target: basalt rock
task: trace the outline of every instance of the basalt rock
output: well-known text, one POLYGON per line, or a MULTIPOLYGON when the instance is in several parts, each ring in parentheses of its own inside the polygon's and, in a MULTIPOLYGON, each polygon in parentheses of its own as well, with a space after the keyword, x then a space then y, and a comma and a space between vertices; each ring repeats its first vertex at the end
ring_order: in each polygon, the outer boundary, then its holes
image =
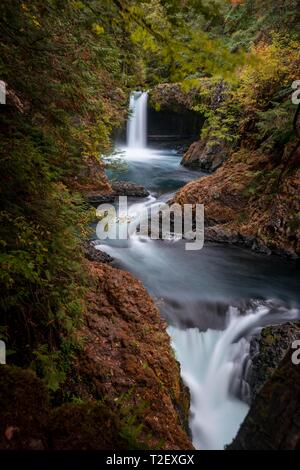
POLYGON ((282 325, 271 326, 263 328, 260 334, 253 337, 250 344, 250 349, 251 367, 247 379, 250 386, 252 399, 254 399, 257 394, 266 381, 270 378, 291 346, 294 340, 300 340, 300 323, 294 323, 290 322, 282 325))
POLYGON ((292 359, 293 350, 290 348, 274 373, 259 391, 236 437, 226 449, 233 450, 287 450, 300 449, 300 365, 293 364, 292 359))
POLYGON ((189 183, 179 190, 172 201, 181 204, 204 204, 205 212, 206 240, 243 245, 261 253, 268 254, 272 253, 293 258, 298 258, 300 254, 300 169, 296 167, 287 174, 283 165, 275 168, 268 155, 259 152, 242 149, 230 156, 227 161, 211 175, 203 177, 189 183))
POLYGON ((95 248, 95 246, 91 243, 87 241, 86 241, 82 243, 83 252, 85 257, 86 258, 90 261, 100 262, 105 263, 110 263, 113 261, 113 257, 112 257, 108 254, 100 250, 95 248))
POLYGON ((196 90, 192 89, 185 91, 179 83, 166 83, 159 84, 149 90, 148 127, 148 141, 155 145, 161 147, 162 143, 167 143, 169 149, 184 146, 185 149, 198 136, 204 120, 203 116, 194 110, 194 106, 199 98, 196 90))
POLYGON ((86 194, 87 200, 91 203, 99 204, 102 203, 113 203, 117 197, 121 196, 125 196, 133 198, 144 198, 149 196, 149 191, 142 186, 138 184, 130 182, 122 181, 112 182, 110 191, 91 191, 86 194))
POLYGON ((149 91, 149 102, 150 106, 157 109, 161 111, 172 111, 177 113, 181 113, 193 109, 193 106, 197 97, 197 93, 196 90, 184 91, 179 83, 166 83, 162 84, 158 84, 149 91))
POLYGON ((136 417, 137 423, 142 423, 140 438, 143 443, 149 438, 150 449, 162 445, 164 449, 191 449, 192 445, 187 434, 189 409, 189 394, 181 381, 179 365, 174 358, 165 324, 158 309, 141 283, 126 272, 101 263, 89 263, 89 270, 92 276, 93 289, 88 294, 88 309, 85 316, 85 323, 79 334, 85 342, 85 346, 68 379, 67 387, 74 395, 83 397, 87 400, 107 399, 107 406, 123 398, 127 413, 136 417))
POLYGON ((203 170, 207 172, 214 172, 218 168, 225 162, 228 157, 228 150, 224 144, 210 144, 205 140, 200 140, 191 144, 189 148, 186 153, 185 153, 181 162, 182 165, 190 168, 199 169, 203 170))

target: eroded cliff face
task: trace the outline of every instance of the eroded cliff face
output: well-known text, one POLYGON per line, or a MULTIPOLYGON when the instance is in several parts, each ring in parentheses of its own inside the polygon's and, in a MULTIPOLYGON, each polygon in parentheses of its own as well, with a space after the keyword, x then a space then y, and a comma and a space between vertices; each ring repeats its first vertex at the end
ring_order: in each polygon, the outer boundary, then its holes
POLYGON ((179 146, 187 147, 192 141, 198 137, 201 128, 203 124, 203 117, 193 109, 198 100, 198 96, 195 90, 185 91, 180 83, 166 83, 157 85, 149 90, 148 127, 148 142, 159 142, 164 145, 168 143, 169 146, 175 143, 179 146))
POLYGON ((300 448, 300 423, 299 419, 300 387, 300 365, 295 364, 292 360, 293 348, 293 342, 300 339, 300 323, 289 322, 281 325, 268 326, 262 329, 259 335, 253 337, 250 346, 251 365, 247 377, 251 390, 252 403, 248 414, 241 426, 237 435, 228 449, 237 450, 283 450, 300 448))
POLYGON ((248 246, 254 250, 268 254, 272 253, 282 254, 293 257, 298 257, 300 253, 300 151, 296 152, 289 164, 283 161, 279 164, 263 153, 242 148, 237 152, 233 153, 227 161, 212 175, 190 182, 177 193, 173 201, 182 204, 188 203, 192 204, 201 203, 205 205, 206 240, 211 240, 228 243, 241 244, 248 246))
POLYGON ((0 449, 132 449, 139 448, 193 449, 188 433, 189 395, 180 378, 179 366, 174 357, 165 325, 156 306, 140 282, 128 273, 106 264, 86 261, 90 277, 90 284, 84 321, 77 333, 82 348, 75 358, 66 380, 53 400, 42 381, 31 371, 8 366, 1 367, 0 436, 0 449))

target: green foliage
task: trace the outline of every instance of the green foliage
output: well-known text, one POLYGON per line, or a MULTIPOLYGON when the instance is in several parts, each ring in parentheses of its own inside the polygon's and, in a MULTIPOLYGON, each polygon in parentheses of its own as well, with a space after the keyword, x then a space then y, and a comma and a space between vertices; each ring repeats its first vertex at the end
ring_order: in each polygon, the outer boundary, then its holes
MULTIPOLYGON (((7 106, 1 106, 0 125, 1 138, 0 213, 0 329, 14 353, 11 360, 21 365, 32 365, 47 380, 50 388, 55 391, 63 379, 73 354, 73 333, 80 323, 85 307, 85 292, 88 285, 81 257, 80 240, 85 237, 91 214, 83 199, 75 190, 76 184, 91 162, 99 162, 100 155, 111 153, 111 131, 122 125, 127 112, 127 99, 129 90, 136 87, 147 88, 156 83, 179 82, 184 90, 193 90, 192 107, 207 118, 201 134, 211 146, 222 141, 231 146, 238 145, 241 135, 249 134, 249 145, 272 152, 277 144, 284 145, 292 140, 293 107, 289 102, 288 88, 298 72, 299 54, 297 0, 271 1, 246 0, 233 8, 227 0, 152 0, 148 2, 137 0, 2 0, 0 4, 0 76, 7 84, 7 106), (287 31, 287 24, 293 24, 294 34, 287 31)), ((134 420, 123 428, 128 439, 136 440, 140 430, 134 420)))
POLYGON ((268 151, 272 150, 277 145, 286 145, 293 137, 293 118, 295 107, 290 100, 282 102, 273 102, 270 109, 258 113, 258 121, 256 126, 258 131, 257 134, 257 138, 262 140, 262 144, 261 146, 263 150, 268 151))
MULTIPOLYGON (((201 132, 201 137, 206 140, 209 147, 219 143, 227 144, 233 149, 247 134, 247 145, 271 154, 275 148, 280 149, 295 139, 293 128, 293 120, 296 106, 291 103, 292 82, 297 79, 297 70, 295 66, 299 60, 299 41, 286 35, 282 36, 277 33, 270 34, 269 42, 261 41, 251 49, 252 56, 257 60, 240 68, 237 72, 238 81, 228 82, 214 78, 203 78, 193 81, 193 86, 197 88, 201 103, 192 108, 204 116, 206 120, 201 132)), ((185 86, 189 87, 189 80, 185 86)))
POLYGON ((131 26, 131 39, 142 49, 141 53, 147 68, 147 81, 151 85, 165 81, 179 82, 188 78, 200 77, 206 74, 218 76, 224 75, 229 79, 236 66, 246 62, 246 58, 243 52, 231 53, 228 47, 219 34, 223 19, 222 13, 228 3, 223 1, 206 2, 202 1, 174 2, 164 2, 157 0, 152 0, 148 2, 138 2, 126 10, 133 12, 136 20, 131 26))
MULTIPOLYGON (((136 404, 132 399, 134 395, 134 390, 132 387, 129 391, 121 395, 118 399, 116 403, 119 410, 120 422, 120 429, 119 436, 127 443, 128 449, 135 450, 133 449, 146 450, 151 448, 150 443, 152 436, 149 434, 145 434, 142 416, 144 411, 150 406, 145 401, 141 400, 136 404)), ((157 444, 156 449, 160 449, 162 444, 161 442, 157 444)))
POLYGON ((289 32, 296 37, 300 34, 300 16, 298 0, 263 0, 245 0, 238 5, 231 7, 225 17, 225 25, 224 32, 227 36, 227 41, 232 51, 242 48, 248 49, 254 44, 262 40, 268 40, 274 31, 284 33, 289 32))
POLYGON ((0 324, 9 348, 16 351, 10 360, 20 365, 31 365, 54 391, 63 380, 75 346, 74 332, 80 323, 85 308, 85 292, 88 286, 86 274, 83 269, 80 240, 87 236, 87 227, 91 218, 91 212, 80 195, 73 190, 73 183, 84 171, 87 162, 99 158, 100 153, 109 152, 111 130, 121 124, 126 110, 126 90, 124 76, 124 62, 130 67, 131 53, 124 59, 129 42, 126 38, 127 27, 119 13, 119 8, 108 1, 79 2, 75 1, 5 0, 0 3, 0 76, 7 84, 8 95, 7 106, 1 106, 0 125, 1 136, 0 215, 0 303, 1 311, 0 324), (111 18, 116 15, 117 19, 111 23, 111 18))

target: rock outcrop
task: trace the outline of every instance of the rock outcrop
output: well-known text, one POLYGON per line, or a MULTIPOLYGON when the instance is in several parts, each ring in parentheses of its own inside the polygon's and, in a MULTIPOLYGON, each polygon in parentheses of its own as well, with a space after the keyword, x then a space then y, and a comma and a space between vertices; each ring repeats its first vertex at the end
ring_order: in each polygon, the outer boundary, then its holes
POLYGON ((90 261, 92 261, 104 263, 110 263, 113 261, 113 257, 112 257, 108 254, 98 249, 96 249, 93 243, 88 241, 84 241, 82 244, 83 253, 85 257, 86 258, 90 261))
POLYGON ((300 449, 300 365, 293 364, 291 357, 293 350, 289 350, 275 372, 260 390, 255 399, 246 418, 241 426, 239 431, 233 442, 226 448, 230 450, 287 450, 300 449))
POLYGON ((290 322, 285 324, 265 327, 258 336, 254 336, 251 341, 250 346, 251 367, 247 378, 251 391, 252 398, 253 400, 266 381, 270 378, 291 346, 294 340, 300 340, 300 323, 294 323, 290 322))
POLYGON ((228 157, 228 150, 223 143, 210 145, 207 140, 200 140, 191 144, 187 151, 184 155, 181 162, 182 165, 187 167, 196 169, 200 169, 207 172, 213 172, 221 166, 225 162, 228 157))
POLYGON ((149 191, 142 186, 138 184, 130 182, 123 181, 110 182, 111 188, 109 191, 95 190, 86 192, 85 194, 89 202, 94 204, 107 203, 114 202, 117 197, 121 196, 125 196, 133 198, 144 198, 149 195, 149 191))
POLYGON ((9 366, 1 366, 0 387, 1 391, 0 408, 0 449, 140 449, 193 449, 188 433, 189 395, 180 378, 179 367, 172 352, 165 325, 156 306, 140 282, 128 273, 105 264, 86 261, 90 279, 90 288, 87 295, 87 308, 83 322, 77 333, 81 348, 69 370, 67 378, 52 401, 43 382, 31 371, 9 366))
POLYGON ((259 152, 242 149, 235 153, 213 174, 188 183, 175 196, 173 201, 182 205, 186 203, 192 204, 203 203, 205 207, 206 240, 211 240, 248 246, 257 251, 268 254, 275 253, 296 258, 300 253, 300 169, 296 166, 290 166, 288 173, 284 164, 275 167, 268 156, 259 152))
POLYGON ((180 378, 179 366, 172 353, 169 337, 166 332, 166 324, 162 319, 160 313, 142 284, 128 273, 105 264, 90 263, 89 269, 93 276, 94 288, 89 294, 89 307, 80 336, 85 339, 84 349, 75 367, 76 375, 80 377, 79 386, 74 383, 74 393, 85 396, 87 400, 91 397, 101 399, 108 397, 112 402, 127 394, 127 405, 129 414, 136 415, 136 419, 143 423, 140 439, 146 439, 149 435, 152 448, 156 448, 162 441, 164 449, 177 449, 192 448, 191 443, 184 429, 188 430, 189 395, 180 378))
POLYGON ((178 83, 166 83, 159 84, 149 90, 148 128, 148 142, 165 146, 166 142, 169 148, 182 148, 186 149, 198 136, 204 120, 202 115, 193 109, 198 100, 199 96, 194 88, 187 91, 178 83))
POLYGON ((180 83, 162 83, 164 84, 159 84, 152 88, 149 92, 149 102, 150 106, 160 111, 170 111, 178 113, 184 112, 188 110, 192 111, 193 106, 197 99, 197 90, 184 91, 180 83))

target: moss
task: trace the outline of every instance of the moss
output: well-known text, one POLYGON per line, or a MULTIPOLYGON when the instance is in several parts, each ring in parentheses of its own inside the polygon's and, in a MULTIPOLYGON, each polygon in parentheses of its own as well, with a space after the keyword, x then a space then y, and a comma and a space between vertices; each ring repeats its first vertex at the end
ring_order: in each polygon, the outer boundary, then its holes
POLYGON ((47 427, 47 421, 50 409, 50 400, 45 383, 41 380, 30 370, 23 370, 17 367, 11 366, 1 366, 0 387, 1 392, 0 407, 0 414, 1 418, 0 427, 0 448, 31 448, 33 443, 39 442, 41 447, 47 447, 48 436, 46 431, 47 427))
POLYGON ((142 436, 142 414, 146 404, 141 401, 138 406, 128 403, 127 395, 116 401, 106 400, 85 402, 79 397, 64 397, 72 399, 72 403, 65 403, 57 408, 52 404, 48 390, 44 382, 36 376, 32 370, 25 370, 12 366, 1 366, 0 387, 1 392, 0 405, 0 449, 43 449, 94 450, 101 449, 105 450, 144 449, 148 448, 147 442, 148 437, 142 436))

